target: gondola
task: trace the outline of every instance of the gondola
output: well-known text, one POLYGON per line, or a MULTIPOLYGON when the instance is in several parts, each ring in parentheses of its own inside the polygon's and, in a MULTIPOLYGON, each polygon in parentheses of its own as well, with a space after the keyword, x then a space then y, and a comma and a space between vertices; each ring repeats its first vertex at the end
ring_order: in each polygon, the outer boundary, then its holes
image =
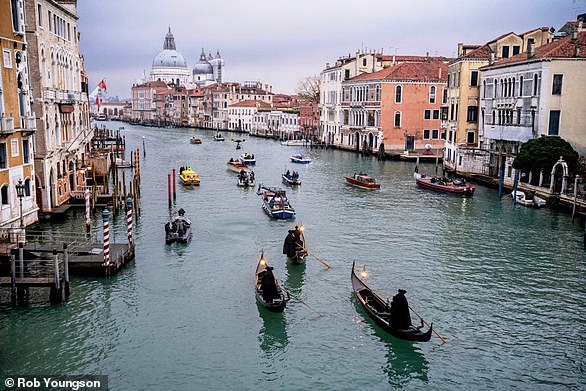
POLYGON ((185 212, 182 208, 178 211, 178 215, 174 217, 171 221, 165 224, 165 240, 166 244, 177 243, 188 243, 191 239, 192 233, 191 226, 191 222, 188 218, 184 217, 185 212))
POLYGON ((255 277, 255 293, 257 302, 271 312, 283 312, 286 306, 287 302, 290 298, 288 292, 285 298, 285 292, 282 288, 279 281, 275 278, 276 289, 277 297, 272 299, 266 300, 263 295, 262 283, 263 273, 267 273, 265 268, 269 266, 262 252, 256 268, 255 277))
POLYGON ((288 259, 291 264, 300 264, 304 263, 308 253, 305 244, 305 240, 303 232, 305 228, 301 225, 297 225, 294 230, 289 230, 287 236, 284 241, 283 248, 283 254, 286 254, 288 259))
POLYGON ((378 325, 387 332, 396 337, 403 340, 425 342, 429 341, 432 333, 433 322, 426 332, 422 332, 419 327, 411 326, 407 329, 398 329, 391 326, 391 305, 381 298, 375 293, 362 281, 358 277, 355 272, 355 262, 353 262, 351 274, 352 287, 355 296, 358 300, 363 308, 371 319, 378 325))

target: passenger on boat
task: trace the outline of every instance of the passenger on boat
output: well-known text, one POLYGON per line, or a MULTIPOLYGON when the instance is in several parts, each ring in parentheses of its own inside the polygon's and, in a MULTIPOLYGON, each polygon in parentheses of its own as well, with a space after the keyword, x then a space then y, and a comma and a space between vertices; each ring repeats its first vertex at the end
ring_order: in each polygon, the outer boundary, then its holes
POLYGON ((285 175, 288 179, 290 176, 290 172, 288 169, 285 175))
POLYGON ((253 182, 254 180, 254 171, 251 170, 249 176, 250 181, 253 182))
POLYGON ((412 324, 410 316, 409 307, 408 302, 405 296, 406 291, 402 289, 399 289, 397 294, 393 297, 391 304, 391 326, 398 329, 408 329, 412 324))
POLYGON ((262 295, 264 300, 272 300, 279 297, 278 293, 275 279, 274 275, 272 271, 274 268, 268 265, 262 273, 261 282, 262 295))

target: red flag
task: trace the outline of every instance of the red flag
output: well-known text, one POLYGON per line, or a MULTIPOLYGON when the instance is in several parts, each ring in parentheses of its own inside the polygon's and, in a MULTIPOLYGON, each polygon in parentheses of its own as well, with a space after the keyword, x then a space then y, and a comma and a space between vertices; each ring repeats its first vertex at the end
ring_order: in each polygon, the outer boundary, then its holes
POLYGON ((107 90, 106 84, 104 79, 102 79, 98 86, 101 89, 105 91, 107 90))
POLYGON ((97 110, 99 113, 100 109, 100 102, 99 97, 100 96, 96 95, 96 103, 98 108, 97 110))

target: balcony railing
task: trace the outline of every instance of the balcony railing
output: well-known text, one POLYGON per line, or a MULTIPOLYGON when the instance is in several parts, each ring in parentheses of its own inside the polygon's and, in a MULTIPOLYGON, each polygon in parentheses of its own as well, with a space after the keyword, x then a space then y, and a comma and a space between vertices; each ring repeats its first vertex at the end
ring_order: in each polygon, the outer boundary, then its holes
POLYGON ((33 114, 33 116, 21 117, 21 127, 23 131, 35 131, 36 129, 36 118, 33 114))
POLYGON ((483 137, 484 139, 501 140, 525 142, 533 138, 532 128, 529 126, 501 125, 486 125, 484 128, 483 137))
POLYGON ((45 89, 44 94, 44 98, 47 99, 55 99, 55 91, 50 89, 45 89))
POLYGON ((0 120, 0 133, 5 134, 9 134, 14 133, 14 118, 12 117, 1 117, 0 120))

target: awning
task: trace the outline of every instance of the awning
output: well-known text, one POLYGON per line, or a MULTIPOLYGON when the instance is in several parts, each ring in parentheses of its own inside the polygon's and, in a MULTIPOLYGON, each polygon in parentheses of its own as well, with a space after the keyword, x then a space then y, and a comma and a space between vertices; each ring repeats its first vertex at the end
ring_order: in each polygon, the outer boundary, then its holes
POLYGON ((61 104, 60 107, 60 112, 63 113, 70 113, 74 111, 74 106, 70 104, 61 104))

